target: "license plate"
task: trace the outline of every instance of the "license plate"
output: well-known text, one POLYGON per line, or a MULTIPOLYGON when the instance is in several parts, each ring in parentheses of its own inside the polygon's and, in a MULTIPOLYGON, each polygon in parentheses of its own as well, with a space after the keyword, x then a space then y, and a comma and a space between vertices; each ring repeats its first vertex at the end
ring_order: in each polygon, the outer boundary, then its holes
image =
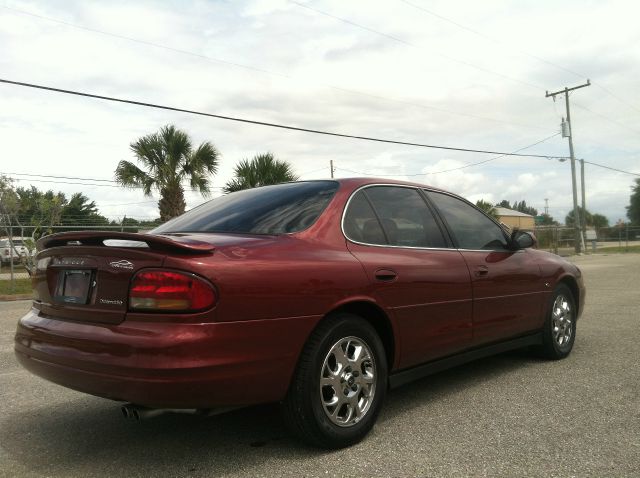
POLYGON ((90 270, 62 270, 59 275, 57 289, 54 298, 55 302, 78 304, 86 304, 88 300, 92 274, 90 270))

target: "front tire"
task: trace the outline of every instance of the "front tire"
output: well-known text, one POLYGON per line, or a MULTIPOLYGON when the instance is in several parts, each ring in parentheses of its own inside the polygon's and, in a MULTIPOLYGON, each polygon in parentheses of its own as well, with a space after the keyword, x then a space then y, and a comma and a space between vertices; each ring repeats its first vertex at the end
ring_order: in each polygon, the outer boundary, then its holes
POLYGON ((377 418, 386 394, 388 373, 385 351, 381 340, 373 327, 366 320, 351 314, 341 313, 329 317, 312 333, 303 350, 288 393, 282 405, 285 422, 292 433, 310 445, 326 448, 341 448, 357 443, 371 430, 377 418))
POLYGON ((562 359, 568 356, 572 350, 576 335, 576 320, 577 316, 576 311, 575 300, 571 291, 566 285, 560 284, 555 289, 550 308, 547 314, 543 330, 543 343, 541 349, 543 357, 554 360, 562 359))

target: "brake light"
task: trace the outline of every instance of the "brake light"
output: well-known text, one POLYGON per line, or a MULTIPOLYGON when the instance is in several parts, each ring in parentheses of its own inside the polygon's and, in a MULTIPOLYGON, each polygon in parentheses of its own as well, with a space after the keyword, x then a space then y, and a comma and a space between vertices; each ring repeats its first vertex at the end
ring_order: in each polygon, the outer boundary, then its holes
POLYGON ((212 285, 199 277, 191 274, 172 271, 148 270, 137 273, 132 281, 129 293, 129 308, 133 310, 146 311, 172 311, 193 312, 207 309, 215 305, 217 298, 216 293, 212 285))

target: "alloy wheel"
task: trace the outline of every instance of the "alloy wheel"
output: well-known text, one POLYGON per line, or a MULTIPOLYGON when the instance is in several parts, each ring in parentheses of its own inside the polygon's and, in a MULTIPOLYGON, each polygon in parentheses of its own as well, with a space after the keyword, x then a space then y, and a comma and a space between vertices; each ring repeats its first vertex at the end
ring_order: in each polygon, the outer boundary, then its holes
POLYGON ((556 298, 553 305, 552 314, 552 335, 555 342, 558 346, 565 347, 571 340, 573 333, 573 313, 570 302, 564 295, 560 294, 556 298))
POLYGON ((377 377, 375 360, 370 348, 363 339, 351 336, 340 339, 331 347, 323 362, 320 375, 320 397, 324 411, 331 422, 342 427, 349 427, 358 423, 370 409, 376 390, 377 377))

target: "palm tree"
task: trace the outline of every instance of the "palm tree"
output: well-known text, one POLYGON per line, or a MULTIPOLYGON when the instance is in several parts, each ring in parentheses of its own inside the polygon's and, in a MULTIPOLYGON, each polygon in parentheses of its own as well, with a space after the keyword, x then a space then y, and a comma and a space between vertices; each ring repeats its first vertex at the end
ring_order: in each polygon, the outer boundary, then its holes
POLYGON ((170 124, 161 128, 159 132, 143 136, 129 146, 144 170, 129 161, 120 161, 115 172, 116 181, 126 187, 141 187, 146 196, 150 196, 154 189, 160 192, 159 208, 161 221, 165 221, 184 213, 185 207, 183 181, 188 181, 191 190, 198 190, 204 197, 210 193, 210 182, 207 176, 217 173, 220 152, 209 142, 204 142, 194 151, 189 135, 170 124))
POLYGON ((298 180, 298 176, 294 173, 291 165, 285 161, 280 161, 275 159, 272 153, 256 154, 251 160, 245 159, 238 163, 234 170, 234 178, 224 186, 223 191, 226 193, 262 186, 294 181, 298 180))

